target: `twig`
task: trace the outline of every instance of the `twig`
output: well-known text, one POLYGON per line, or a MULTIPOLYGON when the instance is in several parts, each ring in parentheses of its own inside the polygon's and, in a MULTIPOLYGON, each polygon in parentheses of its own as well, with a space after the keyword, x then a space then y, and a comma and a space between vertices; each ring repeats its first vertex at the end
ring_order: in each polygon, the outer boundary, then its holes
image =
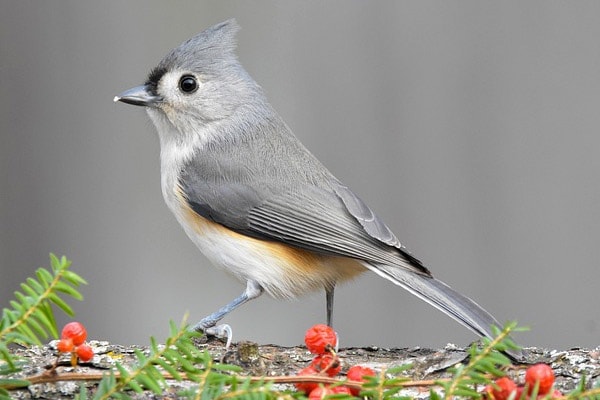
MULTIPOLYGON (((337 378, 319 375, 303 375, 301 376, 276 376, 264 377, 252 376, 248 377, 242 376, 237 376, 241 379, 247 379, 253 382, 267 382, 283 384, 290 384, 306 382, 311 382, 327 384, 342 384, 349 387, 359 389, 363 388, 363 383, 355 381, 341 380, 337 378)), ((46 383, 54 383, 64 381, 100 381, 107 373, 92 372, 88 373, 78 372, 60 372, 53 369, 50 371, 25 378, 32 385, 46 383)), ((418 380, 398 382, 395 386, 408 387, 423 387, 436 386, 441 380, 418 380)), ((3 389, 12 390, 18 388, 18 386, 5 385, 3 389)), ((174 379, 172 375, 166 372, 162 374, 165 379, 174 379)), ((187 374, 181 373, 182 380, 188 380, 187 374)), ((114 373, 115 378, 119 378, 120 374, 117 372, 114 373)))

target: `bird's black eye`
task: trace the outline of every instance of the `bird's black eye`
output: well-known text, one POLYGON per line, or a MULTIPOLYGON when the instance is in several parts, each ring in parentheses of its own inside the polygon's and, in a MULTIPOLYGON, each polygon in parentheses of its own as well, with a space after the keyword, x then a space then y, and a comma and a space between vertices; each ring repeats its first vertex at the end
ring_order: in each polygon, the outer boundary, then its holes
POLYGON ((187 93, 191 93, 195 92, 198 88, 198 84, 196 79, 194 76, 188 75, 183 75, 179 81, 179 87, 182 92, 187 93))

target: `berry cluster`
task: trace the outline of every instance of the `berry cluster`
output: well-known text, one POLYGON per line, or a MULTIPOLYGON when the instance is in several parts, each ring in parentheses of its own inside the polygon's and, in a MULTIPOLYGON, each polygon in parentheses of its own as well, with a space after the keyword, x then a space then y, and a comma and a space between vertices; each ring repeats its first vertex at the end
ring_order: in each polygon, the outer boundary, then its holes
POLYGON ((485 390, 485 394, 484 398, 491 400, 507 400, 515 393, 512 398, 518 400, 529 400, 536 399, 532 396, 536 394, 538 399, 546 396, 552 393, 552 398, 562 397, 561 391, 555 390, 551 392, 553 387, 555 378, 554 374, 550 366, 541 363, 529 367, 526 371, 524 385, 517 385, 517 383, 508 377, 503 377, 496 380, 493 385, 488 385, 485 390))
POLYGON ((70 322, 64 326, 61 334, 61 338, 57 345, 57 350, 62 353, 71 353, 71 365, 73 366, 77 365, 78 359, 84 362, 90 361, 94 355, 93 349, 85 343, 87 336, 87 332, 83 324, 76 322, 70 322))
MULTIPOLYGON (((331 327, 323 324, 317 324, 310 328, 305 335, 305 343, 309 351, 315 355, 310 365, 298 372, 297 376, 325 376, 334 377, 340 373, 341 369, 341 363, 336 353, 337 339, 337 335, 331 327)), ((298 390, 308 394, 310 400, 322 399, 326 396, 334 394, 349 394, 357 396, 360 390, 354 388, 350 388, 342 385, 338 386, 319 385, 317 382, 300 382, 295 385, 298 390)), ((375 372, 371 368, 360 366, 352 366, 347 373, 347 377, 349 381, 359 382, 365 382, 365 376, 374 376, 375 372)))

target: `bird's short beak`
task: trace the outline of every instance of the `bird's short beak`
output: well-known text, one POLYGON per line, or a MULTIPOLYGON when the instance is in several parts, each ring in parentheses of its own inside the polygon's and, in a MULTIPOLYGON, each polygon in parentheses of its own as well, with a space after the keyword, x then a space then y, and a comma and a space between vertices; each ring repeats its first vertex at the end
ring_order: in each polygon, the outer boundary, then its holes
POLYGON ((114 102, 120 101, 128 104, 140 106, 145 106, 150 107, 155 106, 162 101, 162 97, 155 95, 148 85, 142 85, 127 90, 114 97, 114 102))

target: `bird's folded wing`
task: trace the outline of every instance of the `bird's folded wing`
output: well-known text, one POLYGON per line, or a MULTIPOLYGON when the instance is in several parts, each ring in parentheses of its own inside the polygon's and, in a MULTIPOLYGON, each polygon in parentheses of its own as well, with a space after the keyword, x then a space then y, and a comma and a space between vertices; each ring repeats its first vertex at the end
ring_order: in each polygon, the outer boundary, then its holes
POLYGON ((303 184, 279 193, 275 193, 264 190, 259 191, 239 183, 234 184, 222 183, 203 190, 183 186, 184 193, 191 208, 199 214, 238 232, 262 239, 279 241, 305 249, 331 255, 345 256, 406 269, 422 274, 429 275, 429 271, 416 259, 403 249, 397 239, 391 231, 364 203, 345 186, 337 183, 332 189, 303 184))

